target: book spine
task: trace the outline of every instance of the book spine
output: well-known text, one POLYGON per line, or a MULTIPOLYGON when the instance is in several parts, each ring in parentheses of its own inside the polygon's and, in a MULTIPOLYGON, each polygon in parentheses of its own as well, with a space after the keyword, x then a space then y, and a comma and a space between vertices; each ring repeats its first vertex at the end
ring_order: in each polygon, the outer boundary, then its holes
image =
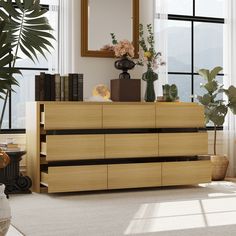
POLYGON ((51 95, 50 98, 51 101, 55 101, 56 100, 55 87, 55 75, 50 75, 50 80, 51 84, 49 85, 51 85, 50 90, 51 88, 50 95, 51 95))
POLYGON ((69 74, 69 101, 73 101, 73 74, 69 74))
POLYGON ((72 89, 73 93, 73 101, 78 101, 78 78, 77 74, 73 74, 73 83, 72 81, 73 87, 72 89))
POLYGON ((40 74, 39 90, 40 88, 39 93, 39 101, 45 101, 45 74, 46 73, 42 72, 40 74))
POLYGON ((83 101, 83 74, 78 74, 78 101, 83 101))
POLYGON ((70 77, 66 76, 64 78, 64 95, 65 99, 63 100, 68 101, 69 101, 69 78, 70 77))
POLYGON ((49 74, 45 74, 45 78, 44 89, 45 94, 44 95, 45 101, 50 101, 51 99, 51 75, 49 74))
POLYGON ((40 85, 40 75, 35 75, 35 101, 40 101, 40 88, 41 90, 40 85))
POLYGON ((55 74, 55 100, 57 101, 61 101, 61 86, 60 82, 61 84, 60 78, 60 74, 55 74))
POLYGON ((60 76, 60 80, 61 84, 60 82, 61 88, 61 101, 64 101, 65 97, 64 88, 65 81, 64 76, 60 76))

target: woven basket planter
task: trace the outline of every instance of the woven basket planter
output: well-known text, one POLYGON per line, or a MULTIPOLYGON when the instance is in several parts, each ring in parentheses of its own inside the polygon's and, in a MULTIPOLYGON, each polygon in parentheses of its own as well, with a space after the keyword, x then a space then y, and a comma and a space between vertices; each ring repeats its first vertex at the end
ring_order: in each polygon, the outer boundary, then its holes
POLYGON ((8 230, 10 225, 10 221, 12 220, 8 219, 6 220, 0 221, 0 234, 1 236, 5 236, 8 230))
POLYGON ((224 180, 224 179, 226 175, 227 170, 229 163, 228 157, 224 156, 213 155, 212 157, 211 155, 212 169, 212 180, 224 180))

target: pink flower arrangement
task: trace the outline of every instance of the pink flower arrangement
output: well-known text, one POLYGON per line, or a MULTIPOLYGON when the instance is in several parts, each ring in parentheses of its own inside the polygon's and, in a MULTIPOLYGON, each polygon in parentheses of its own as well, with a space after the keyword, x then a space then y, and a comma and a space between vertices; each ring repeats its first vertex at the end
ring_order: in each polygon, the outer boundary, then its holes
POLYGON ((125 39, 125 40, 120 41, 112 47, 114 47, 115 56, 118 57, 129 56, 127 57, 133 58, 134 56, 134 49, 133 44, 129 41, 125 39))

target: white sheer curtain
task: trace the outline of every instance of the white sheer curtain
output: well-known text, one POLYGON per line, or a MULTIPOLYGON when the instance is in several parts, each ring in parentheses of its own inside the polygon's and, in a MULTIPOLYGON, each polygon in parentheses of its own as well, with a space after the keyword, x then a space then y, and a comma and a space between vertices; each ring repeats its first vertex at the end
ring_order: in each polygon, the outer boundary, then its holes
POLYGON ((162 85, 167 83, 168 82, 168 78, 167 57, 167 52, 168 32, 168 14, 167 9, 168 11, 167 5, 167 1, 165 0, 154 0, 154 28, 156 47, 156 51, 158 51, 162 53, 162 58, 166 63, 166 65, 164 66, 159 67, 158 71, 159 78, 155 85, 156 95, 161 97, 162 93, 162 85))
MULTIPOLYGON (((224 44, 224 74, 225 72, 224 83, 225 87, 232 85, 236 86, 236 43, 235 45, 236 39, 236 0, 225 0, 226 7, 225 8, 226 15, 225 21, 224 44)), ((228 172, 228 176, 236 176, 236 117, 230 111, 224 126, 224 140, 225 152, 226 152, 230 162, 228 172)))
MULTIPOLYGON (((74 12, 75 1, 79 1, 77 0, 59 0, 59 4, 60 8, 59 13, 59 73, 62 75, 74 72, 74 61, 75 54, 74 49, 73 51, 75 45, 74 34, 74 29, 76 22, 74 19, 75 18, 75 10, 74 12)), ((76 14, 80 14, 81 13, 76 13, 76 14)))

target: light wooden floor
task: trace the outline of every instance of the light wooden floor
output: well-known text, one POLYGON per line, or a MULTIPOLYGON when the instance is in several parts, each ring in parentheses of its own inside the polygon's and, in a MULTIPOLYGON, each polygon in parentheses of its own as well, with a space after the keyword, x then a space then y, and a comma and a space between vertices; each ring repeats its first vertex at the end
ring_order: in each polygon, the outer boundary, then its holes
POLYGON ((6 235, 7 236, 25 236, 19 232, 16 228, 11 225, 10 226, 8 232, 6 235))

